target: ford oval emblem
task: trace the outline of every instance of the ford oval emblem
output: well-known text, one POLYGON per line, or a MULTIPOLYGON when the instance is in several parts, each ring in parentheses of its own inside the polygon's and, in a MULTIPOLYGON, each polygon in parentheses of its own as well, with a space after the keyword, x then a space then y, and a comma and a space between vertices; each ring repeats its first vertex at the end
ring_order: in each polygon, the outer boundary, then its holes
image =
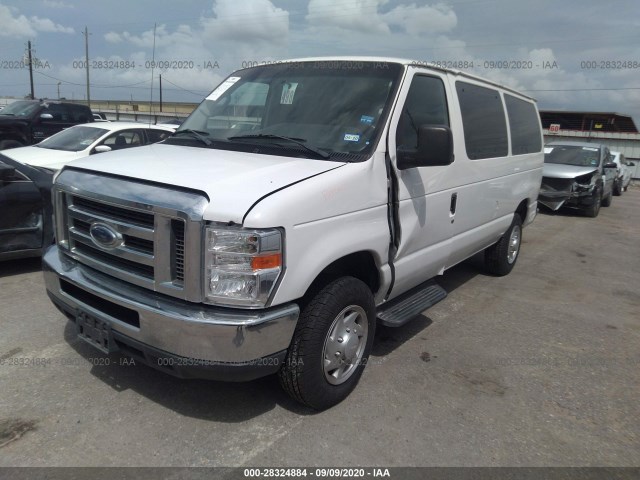
POLYGON ((89 232, 93 243, 99 247, 105 249, 115 249, 123 243, 123 236, 112 227, 104 223, 97 223, 92 223, 89 232))

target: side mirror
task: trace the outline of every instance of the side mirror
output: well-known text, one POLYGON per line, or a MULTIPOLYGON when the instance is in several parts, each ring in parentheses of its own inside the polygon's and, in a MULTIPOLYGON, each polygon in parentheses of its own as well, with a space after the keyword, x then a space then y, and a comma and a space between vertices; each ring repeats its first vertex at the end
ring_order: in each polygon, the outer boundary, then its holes
POLYGON ((402 170, 416 167, 427 166, 440 166, 452 164, 454 158, 453 149, 453 139, 451 130, 448 126, 442 125, 421 125, 418 129, 418 146, 416 150, 398 149, 397 162, 398 169, 402 170))
POLYGON ((110 147, 106 145, 99 145, 94 148, 94 153, 101 153, 108 152, 112 150, 111 147, 110 147))
POLYGON ((40 115, 40 119, 45 120, 53 120, 53 115, 49 113, 43 113, 40 115))
POLYGON ((4 163, 0 163, 0 180, 4 180, 5 181, 9 180, 13 178, 15 174, 15 167, 8 165, 4 163))
POLYGON ((606 169, 610 169, 612 168, 617 169, 618 167, 616 163, 612 162, 604 164, 604 168, 606 169))

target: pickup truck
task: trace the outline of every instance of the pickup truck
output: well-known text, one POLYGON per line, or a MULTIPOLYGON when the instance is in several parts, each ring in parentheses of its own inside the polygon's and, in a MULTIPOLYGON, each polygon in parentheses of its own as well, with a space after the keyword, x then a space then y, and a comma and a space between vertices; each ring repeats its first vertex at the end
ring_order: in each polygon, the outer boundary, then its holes
POLYGON ((93 121, 92 113, 89 107, 85 105, 55 101, 43 100, 21 100, 11 103, 0 111, 0 150, 21 147, 35 144, 46 138, 71 126, 93 121))
POLYGON ((44 255, 44 276, 50 300, 75 324, 79 337, 106 353, 118 351, 178 377, 242 381, 277 373, 284 389, 297 401, 317 410, 326 409, 345 399, 358 383, 370 354, 377 323, 398 328, 447 295, 433 279, 472 255, 484 251, 486 269, 496 276, 510 273, 519 256, 523 228, 535 218, 543 163, 542 131, 535 100, 508 88, 459 71, 435 68, 408 60, 381 58, 326 58, 296 60, 238 70, 216 87, 173 135, 161 143, 69 163, 58 173, 53 190, 57 242, 44 255))

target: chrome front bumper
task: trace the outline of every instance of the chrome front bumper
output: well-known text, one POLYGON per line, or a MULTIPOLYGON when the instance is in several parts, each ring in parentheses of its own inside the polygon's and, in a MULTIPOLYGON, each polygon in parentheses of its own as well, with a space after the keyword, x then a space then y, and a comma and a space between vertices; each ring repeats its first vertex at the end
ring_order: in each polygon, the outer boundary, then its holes
POLYGON ((218 367, 224 371, 224 379, 233 380, 233 366, 237 366, 243 380, 276 372, 283 360, 294 332, 299 314, 299 306, 292 304, 261 310, 245 310, 208 306, 175 299, 111 277, 80 264, 52 246, 46 252, 43 258, 44 279, 49 296, 56 306, 72 320, 80 313, 88 314, 110 325, 118 345, 132 347, 121 349, 126 353, 139 352, 137 356, 152 366, 205 366, 210 372, 200 375, 178 367, 167 373, 187 377, 219 378, 213 371, 218 367), (164 356, 162 362, 156 362, 158 355, 164 356))

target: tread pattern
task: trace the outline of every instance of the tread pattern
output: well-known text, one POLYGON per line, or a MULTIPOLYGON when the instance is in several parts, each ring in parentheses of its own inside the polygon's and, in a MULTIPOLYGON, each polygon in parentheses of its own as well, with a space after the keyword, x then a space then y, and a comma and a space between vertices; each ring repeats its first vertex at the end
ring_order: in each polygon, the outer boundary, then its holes
POLYGON ((366 310, 369 322, 368 343, 364 358, 368 358, 375 331, 375 307, 371 291, 362 281, 352 277, 341 277, 322 288, 304 308, 299 318, 285 362, 278 375, 282 387, 293 399, 309 407, 320 410, 334 405, 347 396, 355 387, 364 367, 364 363, 344 384, 334 386, 325 381, 321 365, 322 353, 326 334, 336 315, 348 304, 359 304, 366 310))

